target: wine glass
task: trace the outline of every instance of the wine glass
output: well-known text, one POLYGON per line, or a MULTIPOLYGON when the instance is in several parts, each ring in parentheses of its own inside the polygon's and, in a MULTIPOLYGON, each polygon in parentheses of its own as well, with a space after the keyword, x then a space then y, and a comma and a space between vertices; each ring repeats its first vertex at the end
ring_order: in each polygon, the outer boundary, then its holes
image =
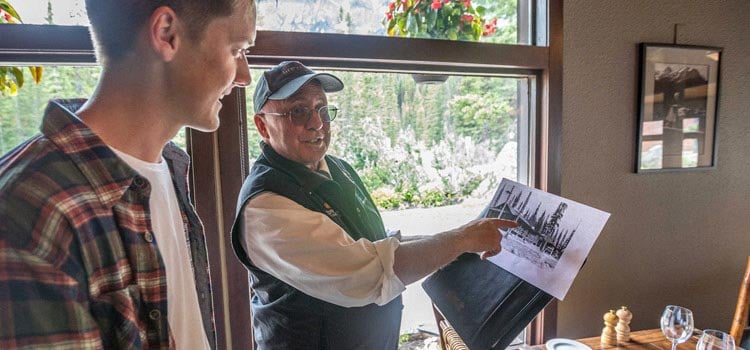
POLYGON ((668 305, 665 309, 661 317, 661 329, 666 338, 672 342, 672 350, 676 350, 677 344, 687 341, 692 335, 694 327, 693 315, 691 310, 683 307, 672 305, 668 305))
POLYGON ((710 329, 706 329, 701 336, 696 346, 696 350, 735 350, 735 342, 734 338, 730 335, 724 332, 716 330, 710 329))

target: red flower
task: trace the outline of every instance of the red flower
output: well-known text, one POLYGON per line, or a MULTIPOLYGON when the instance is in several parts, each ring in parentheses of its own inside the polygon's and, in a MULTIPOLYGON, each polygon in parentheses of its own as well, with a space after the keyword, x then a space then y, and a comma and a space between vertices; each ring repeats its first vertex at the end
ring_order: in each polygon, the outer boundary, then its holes
POLYGON ((474 18, 471 14, 463 14, 460 19, 460 21, 465 22, 472 22, 474 18))
POLYGON ((433 0, 432 5, 431 3, 431 8, 435 10, 439 10, 442 6, 442 4, 440 0, 433 0))
POLYGON ((384 14, 386 15, 386 19, 389 21, 393 19, 393 13, 389 11, 388 11, 384 14))
POLYGON ((496 19, 491 22, 488 23, 483 26, 483 30, 482 35, 485 36, 491 35, 495 33, 496 31, 496 24, 497 20, 496 19))
POLYGON ((388 6, 390 11, 391 11, 395 10, 395 6, 396 8, 395 2, 390 2, 388 6))
POLYGON ((471 7, 471 0, 462 0, 463 2, 464 7, 467 9, 471 7))

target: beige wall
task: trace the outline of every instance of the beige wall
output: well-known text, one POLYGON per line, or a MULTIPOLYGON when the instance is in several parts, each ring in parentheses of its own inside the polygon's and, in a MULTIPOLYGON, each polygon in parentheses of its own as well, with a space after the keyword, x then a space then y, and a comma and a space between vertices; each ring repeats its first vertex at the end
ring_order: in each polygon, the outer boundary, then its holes
POLYGON ((658 328, 659 315, 666 304, 674 303, 693 309, 697 328, 729 328, 742 272, 750 249, 750 0, 567 0, 564 4, 564 59, 562 185, 562 195, 612 213, 611 218, 594 247, 588 261, 564 301, 559 304, 558 337, 599 336, 602 326, 602 313, 622 305, 630 306, 634 315, 632 330, 658 328), (678 43, 722 47, 718 132, 718 167, 714 170, 637 175, 633 172, 635 155, 637 108, 638 42, 672 42, 674 23, 685 23, 679 28, 678 43))

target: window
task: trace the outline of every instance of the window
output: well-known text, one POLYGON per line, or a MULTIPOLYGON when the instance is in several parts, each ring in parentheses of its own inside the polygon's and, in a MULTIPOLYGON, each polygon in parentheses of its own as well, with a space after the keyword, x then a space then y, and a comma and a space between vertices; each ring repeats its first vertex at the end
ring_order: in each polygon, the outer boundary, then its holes
MULTIPOLYGON (((5 154, 12 148, 35 134, 39 133, 39 128, 48 100, 54 98, 70 98, 90 96, 93 91, 100 71, 98 67, 45 66, 43 73, 43 78, 39 85, 34 84, 29 76, 16 97, 3 96, 0 100, 0 154, 5 154)), ((29 75, 24 67, 24 74, 29 75)))
MULTIPOLYGON (((516 44, 478 45, 474 43, 442 40, 396 39, 381 34, 358 31, 343 35, 327 31, 307 30, 291 33, 289 28, 279 27, 259 31, 256 45, 248 57, 251 67, 262 68, 290 59, 300 60, 317 70, 329 70, 342 77, 350 89, 358 81, 385 79, 393 83, 401 82, 404 89, 416 97, 449 103, 442 108, 445 113, 471 97, 460 91, 462 84, 474 81, 495 88, 505 87, 517 110, 512 112, 515 121, 504 124, 487 140, 469 139, 476 144, 490 142, 477 149, 493 149, 495 155, 511 153, 507 141, 514 139, 516 144, 515 178, 559 194, 561 86, 561 41, 547 40, 561 36, 562 1, 558 0, 518 0, 516 8, 516 44), (447 83, 433 86, 414 85, 410 74, 449 75, 447 83)), ((247 139, 256 132, 247 123, 247 104, 253 88, 239 89, 224 99, 224 105, 238 107, 222 109, 222 125, 216 133, 186 132, 185 143, 193 161, 192 186, 193 200, 206 228, 213 281, 216 322, 220 348, 250 348, 247 273, 232 254, 228 239, 238 192, 249 168, 251 152, 258 148, 247 139)), ((46 70, 41 86, 25 85, 20 92, 21 97, 53 80, 53 71, 64 67, 79 74, 95 76, 95 59, 84 19, 83 0, 51 0, 38 2, 14 1, 26 23, 48 24, 46 4, 52 4, 53 22, 70 26, 0 25, 0 65, 44 65, 46 70), (68 12, 74 13, 73 20, 64 20, 68 12), (25 10, 25 6, 37 6, 32 10, 25 10)), ((39 109, 21 113, 20 101, 3 97, 0 101, 0 126, 4 128, 25 128, 27 134, 36 132, 40 120, 13 120, 20 117, 40 118, 39 109)), ((375 130, 357 130, 343 120, 363 113, 342 98, 336 100, 345 114, 336 122, 335 152, 348 158, 352 148, 343 149, 342 134, 375 130)), ((413 138, 441 133, 458 132, 461 127, 429 128, 423 125, 437 126, 438 122, 425 122, 419 119, 435 115, 429 108, 419 115, 420 103, 409 107, 414 114, 403 122, 412 123, 413 138)), ((525 337, 533 343, 542 343, 554 334, 555 310, 553 305, 525 337)), ((259 14, 278 12, 273 1, 259 2, 259 14), (271 10, 261 6, 273 5, 271 10)), ((29 103, 41 109, 51 95, 39 94, 38 99, 29 103)), ((434 152, 442 147, 435 139, 431 143, 425 142, 424 152, 434 152)), ((366 25, 375 28, 383 18, 383 11, 372 11, 376 21, 366 25)), ((81 79, 81 91, 73 91, 80 97, 91 93, 83 87, 87 80, 81 79)), ((463 142, 461 136, 444 137, 445 142, 463 142)), ((4 140, 6 148, 27 136, 4 140)), ((394 114, 394 101, 386 101, 385 110, 394 114)), ((280 0, 279 9, 292 5, 280 0)), ((389 136, 399 134, 391 129, 389 136)), ((399 214, 389 211, 384 216, 399 214)))
MULTIPOLYGON (((485 192, 468 190, 460 200, 446 198, 455 194, 448 185, 454 180, 464 181, 454 188, 472 188, 467 173, 448 175, 450 168, 481 168, 480 163, 492 170, 479 177, 506 176, 544 188, 548 179, 545 148, 548 141, 547 95, 551 74, 548 48, 527 46, 489 45, 445 41, 397 40, 369 35, 340 35, 325 33, 292 33, 262 30, 249 56, 250 67, 264 68, 284 60, 296 59, 319 71, 329 71, 342 78, 346 86, 345 91, 329 94, 329 100, 341 108, 340 116, 332 123, 333 137, 330 153, 343 157, 355 166, 381 207, 395 206, 388 200, 410 198, 406 206, 423 206, 426 201, 443 204, 433 209, 386 210, 381 211, 387 226, 418 234, 429 234, 457 226, 477 216, 495 189, 490 180, 476 186, 490 188, 485 192), (399 178, 392 173, 379 177, 373 164, 375 159, 380 163, 396 164, 414 172, 428 168, 441 180, 417 183, 412 194, 404 185, 415 184, 409 177, 399 178), (448 75, 448 81, 442 84, 430 85, 415 84, 411 74, 448 75), (488 110, 484 115, 492 116, 474 125, 490 136, 467 132, 469 120, 481 116, 477 102, 488 110), (505 168, 483 162, 459 164, 468 159, 495 159, 511 154, 505 168), (462 157, 444 156, 459 149, 488 153, 462 157), (465 208, 460 218, 455 209, 473 202, 475 208, 465 208), (441 211, 450 211, 453 217, 440 223, 441 211), (470 109, 471 119, 460 112, 462 104, 470 109), (415 226, 405 227, 405 216, 415 226), (435 223, 428 229, 424 223, 435 223)), ((412 332, 417 328, 429 330, 434 323, 429 302, 416 282, 404 294, 405 308, 402 323, 402 333, 412 332)), ((548 314, 550 322, 540 322, 518 339, 533 344, 543 342, 542 334, 553 335, 554 310, 548 314)), ((249 164, 257 155, 257 133, 251 120, 246 123, 249 164)), ((530 34, 535 42, 546 43, 546 35, 530 34)), ((530 26, 518 33, 520 43, 529 38, 522 36, 530 26)), ((247 100, 246 111, 252 116, 252 103, 247 100)), ((243 94, 250 96, 255 88, 251 86, 243 94)), ((253 71, 253 77, 259 76, 259 71, 253 71)), ((533 4, 524 2, 523 9, 533 4)))
MULTIPOLYGON (((425 0, 421 2, 394 0, 337 0, 333 1, 299 0, 293 1, 282 0, 278 1, 258 1, 258 27, 262 30, 301 32, 350 34, 384 36, 388 34, 389 28, 397 27, 409 30, 411 34, 403 33, 404 36, 440 39, 447 39, 448 30, 439 30, 435 27, 452 27, 454 23, 457 30, 461 30, 475 19, 488 28, 495 28, 492 35, 481 35, 481 41, 490 43, 521 44, 528 44, 528 42, 517 38, 518 19, 517 0, 504 0, 442 1, 425 0), (456 11, 453 18, 447 19, 449 11, 456 11), (436 15, 430 18, 430 12, 436 8, 436 15), (389 26, 389 21, 393 21, 395 26, 389 26), (457 11, 461 11, 464 17, 460 17, 457 11), (407 8, 416 10, 403 11, 407 8)), ((474 40, 466 37, 458 40, 474 40)), ((390 36, 396 32, 391 30, 390 36)))
MULTIPOLYGON (((43 66, 43 78, 39 84, 34 84, 30 77, 26 77, 26 82, 16 96, 4 96, 0 101, 0 155, 4 154, 20 143, 38 133, 48 101, 52 99, 87 98, 91 96, 96 85, 101 69, 97 66, 61 66, 43 66)), ((186 132, 184 128, 175 137, 172 141, 182 148, 186 148, 186 132)), ((29 75, 24 66, 24 74, 29 75)))
MULTIPOLYGON (((471 192, 483 193, 489 201, 495 186, 503 176, 527 184, 530 180, 532 137, 530 132, 528 78, 465 76, 440 76, 449 79, 438 84, 416 83, 417 75, 392 73, 328 71, 343 80, 345 87, 344 91, 328 94, 329 102, 339 107, 339 115, 331 126, 333 137, 329 152, 350 161, 371 191, 386 196, 377 204, 384 209, 395 209, 397 205, 388 203, 386 192, 396 187, 413 188, 432 186, 453 198, 431 202, 404 202, 402 206, 416 207, 449 204, 467 198, 471 192)), ((259 154, 258 145, 260 138, 251 119, 247 124, 248 154, 251 163, 259 154)), ((246 100, 247 111, 253 111, 252 100, 246 100)), ((251 75, 256 77, 262 74, 262 70, 252 70, 251 75)), ((247 90, 254 91, 256 80, 247 90)))
MULTIPOLYGON (((378 72, 328 71, 343 80, 346 89, 328 95, 329 103, 339 107, 339 116, 331 123, 332 137, 329 153, 349 161, 361 177, 381 211, 386 228, 401 230, 403 235, 430 235, 457 227, 477 217, 490 200, 502 177, 528 183, 530 141, 528 107, 528 78, 472 76, 431 76, 433 83, 415 83, 424 79, 424 75, 378 72)), ((435 323, 430 301, 416 282, 404 292, 404 309, 401 334, 416 333, 418 329, 433 330, 435 323)), ((248 121, 248 143, 251 162, 259 153, 259 137, 253 123, 248 121)), ((252 70, 252 76, 259 77, 262 70, 252 70)), ((247 101, 247 110, 253 110, 251 101, 247 101)), ((254 91, 254 86, 249 86, 247 91, 254 91)))

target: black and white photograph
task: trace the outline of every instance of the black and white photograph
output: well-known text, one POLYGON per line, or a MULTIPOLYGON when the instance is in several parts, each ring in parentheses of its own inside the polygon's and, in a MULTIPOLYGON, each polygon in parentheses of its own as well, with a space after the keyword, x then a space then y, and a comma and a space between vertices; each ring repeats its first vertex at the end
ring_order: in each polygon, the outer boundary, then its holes
POLYGON ((500 218, 517 222, 519 226, 504 232, 502 243, 502 252, 497 256, 490 258, 492 262, 559 299, 563 299, 594 243, 609 217, 609 213, 503 178, 491 202, 486 216, 500 218))
POLYGON ((721 49, 709 47, 657 44, 642 44, 640 117, 638 125, 638 158, 636 168, 637 172, 658 171, 664 169, 685 169, 715 166, 715 140, 719 63, 721 49))

